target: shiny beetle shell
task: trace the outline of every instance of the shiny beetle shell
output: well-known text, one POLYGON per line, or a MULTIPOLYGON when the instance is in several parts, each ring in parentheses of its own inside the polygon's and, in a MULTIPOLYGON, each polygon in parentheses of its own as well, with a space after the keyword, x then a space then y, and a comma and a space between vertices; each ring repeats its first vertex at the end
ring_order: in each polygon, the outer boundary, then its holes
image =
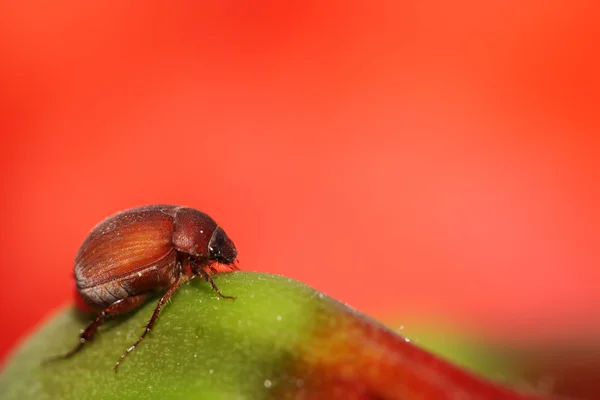
POLYGON ((196 259, 199 264, 206 264, 210 261, 231 265, 238 254, 233 243, 211 217, 195 209, 169 205, 153 205, 127 210, 113 215, 94 227, 80 248, 75 260, 75 276, 77 288, 83 300, 91 306, 102 307, 113 303, 118 300, 150 291, 168 288, 178 276, 175 266, 178 256, 188 255, 196 259))

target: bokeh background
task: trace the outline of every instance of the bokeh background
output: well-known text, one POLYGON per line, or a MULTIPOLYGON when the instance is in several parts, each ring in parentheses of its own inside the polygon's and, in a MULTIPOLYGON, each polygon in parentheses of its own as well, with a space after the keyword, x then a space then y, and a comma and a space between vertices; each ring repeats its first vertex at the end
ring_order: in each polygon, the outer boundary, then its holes
POLYGON ((149 203, 178 203, 201 209, 215 218, 238 244, 242 269, 284 274, 307 283, 380 319, 399 321, 419 319, 454 325, 483 338, 501 338, 506 341, 552 339, 600 332, 600 108, 599 7, 592 1, 363 1, 117 1, 87 2, 64 0, 42 3, 24 0, 0 5, 0 158, 2 177, 0 240, 0 360, 30 330, 57 307, 73 300, 72 262, 81 241, 98 221, 121 209, 149 203))

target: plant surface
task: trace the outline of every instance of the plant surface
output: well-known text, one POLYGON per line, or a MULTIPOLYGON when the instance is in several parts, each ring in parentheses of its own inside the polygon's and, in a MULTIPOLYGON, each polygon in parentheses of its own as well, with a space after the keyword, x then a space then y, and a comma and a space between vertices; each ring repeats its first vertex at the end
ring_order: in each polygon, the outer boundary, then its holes
POLYGON ((181 288, 162 312, 152 332, 121 364, 117 373, 112 369, 118 358, 140 335, 157 302, 152 300, 132 314, 114 319, 101 328, 94 341, 87 344, 82 351, 71 358, 42 365, 43 360, 67 351, 77 344, 78 334, 90 318, 72 308, 62 311, 24 342, 0 375, 0 398, 5 400, 44 399, 285 399, 437 399, 504 399, 508 400, 541 399, 532 395, 521 394, 489 382, 447 362, 416 346, 372 319, 297 281, 280 276, 245 272, 216 275, 215 280, 223 293, 238 296, 235 301, 220 299, 206 283, 195 280, 181 288))

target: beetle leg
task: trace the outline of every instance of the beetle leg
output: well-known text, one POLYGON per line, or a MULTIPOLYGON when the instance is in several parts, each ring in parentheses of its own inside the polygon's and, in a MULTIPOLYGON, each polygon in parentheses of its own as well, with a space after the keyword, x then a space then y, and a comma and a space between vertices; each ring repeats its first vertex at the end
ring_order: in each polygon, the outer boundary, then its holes
POLYGON ((106 317, 110 317, 126 313, 140 306, 147 298, 150 294, 143 294, 134 296, 116 301, 100 312, 96 318, 89 323, 85 329, 81 332, 79 344, 74 349, 62 355, 56 356, 47 360, 46 362, 50 362, 71 357, 82 349, 86 342, 93 340, 93 338, 98 329, 103 323, 106 317))
MULTIPOLYGON (((228 299, 236 299, 236 296, 227 296, 222 294, 208 272, 203 268, 199 264, 196 260, 192 259, 190 261, 190 266, 191 270, 194 275, 201 275, 205 280, 211 284, 211 286, 217 293, 220 297, 228 299)), ((204 266, 209 268, 211 266, 204 266)))
POLYGON ((237 296, 231 296, 223 295, 220 291, 211 277, 208 272, 207 272, 202 269, 201 268, 198 272, 206 279, 206 281, 210 283, 214 291, 215 290, 219 296, 223 298, 235 300, 237 296))
POLYGON ((153 313, 151 318, 147 324, 143 333, 139 339, 123 353, 119 359, 116 363, 114 367, 116 373, 120 364, 127 355, 136 348, 138 344, 142 341, 152 328, 162 308, 165 304, 171 297, 180 287, 183 284, 190 278, 182 274, 177 279, 169 288, 160 299, 153 313))

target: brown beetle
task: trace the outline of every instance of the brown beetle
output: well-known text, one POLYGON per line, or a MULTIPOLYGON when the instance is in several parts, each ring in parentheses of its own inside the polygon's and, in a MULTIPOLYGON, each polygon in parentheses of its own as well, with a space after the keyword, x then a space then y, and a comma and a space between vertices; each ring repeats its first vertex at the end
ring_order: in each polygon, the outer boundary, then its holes
POLYGON ((144 338, 152 328, 162 307, 183 283, 198 275, 207 280, 220 297, 234 299, 221 293, 209 274, 237 270, 237 251, 233 243, 211 217, 195 209, 171 205, 151 205, 123 211, 108 218, 93 228, 78 251, 74 268, 77 290, 83 301, 99 313, 82 332, 78 346, 68 353, 55 359, 68 358, 81 350, 85 343, 91 340, 105 318, 126 313, 142 305, 154 291, 164 291, 141 337, 123 353, 115 365, 115 372, 120 363, 144 338))

